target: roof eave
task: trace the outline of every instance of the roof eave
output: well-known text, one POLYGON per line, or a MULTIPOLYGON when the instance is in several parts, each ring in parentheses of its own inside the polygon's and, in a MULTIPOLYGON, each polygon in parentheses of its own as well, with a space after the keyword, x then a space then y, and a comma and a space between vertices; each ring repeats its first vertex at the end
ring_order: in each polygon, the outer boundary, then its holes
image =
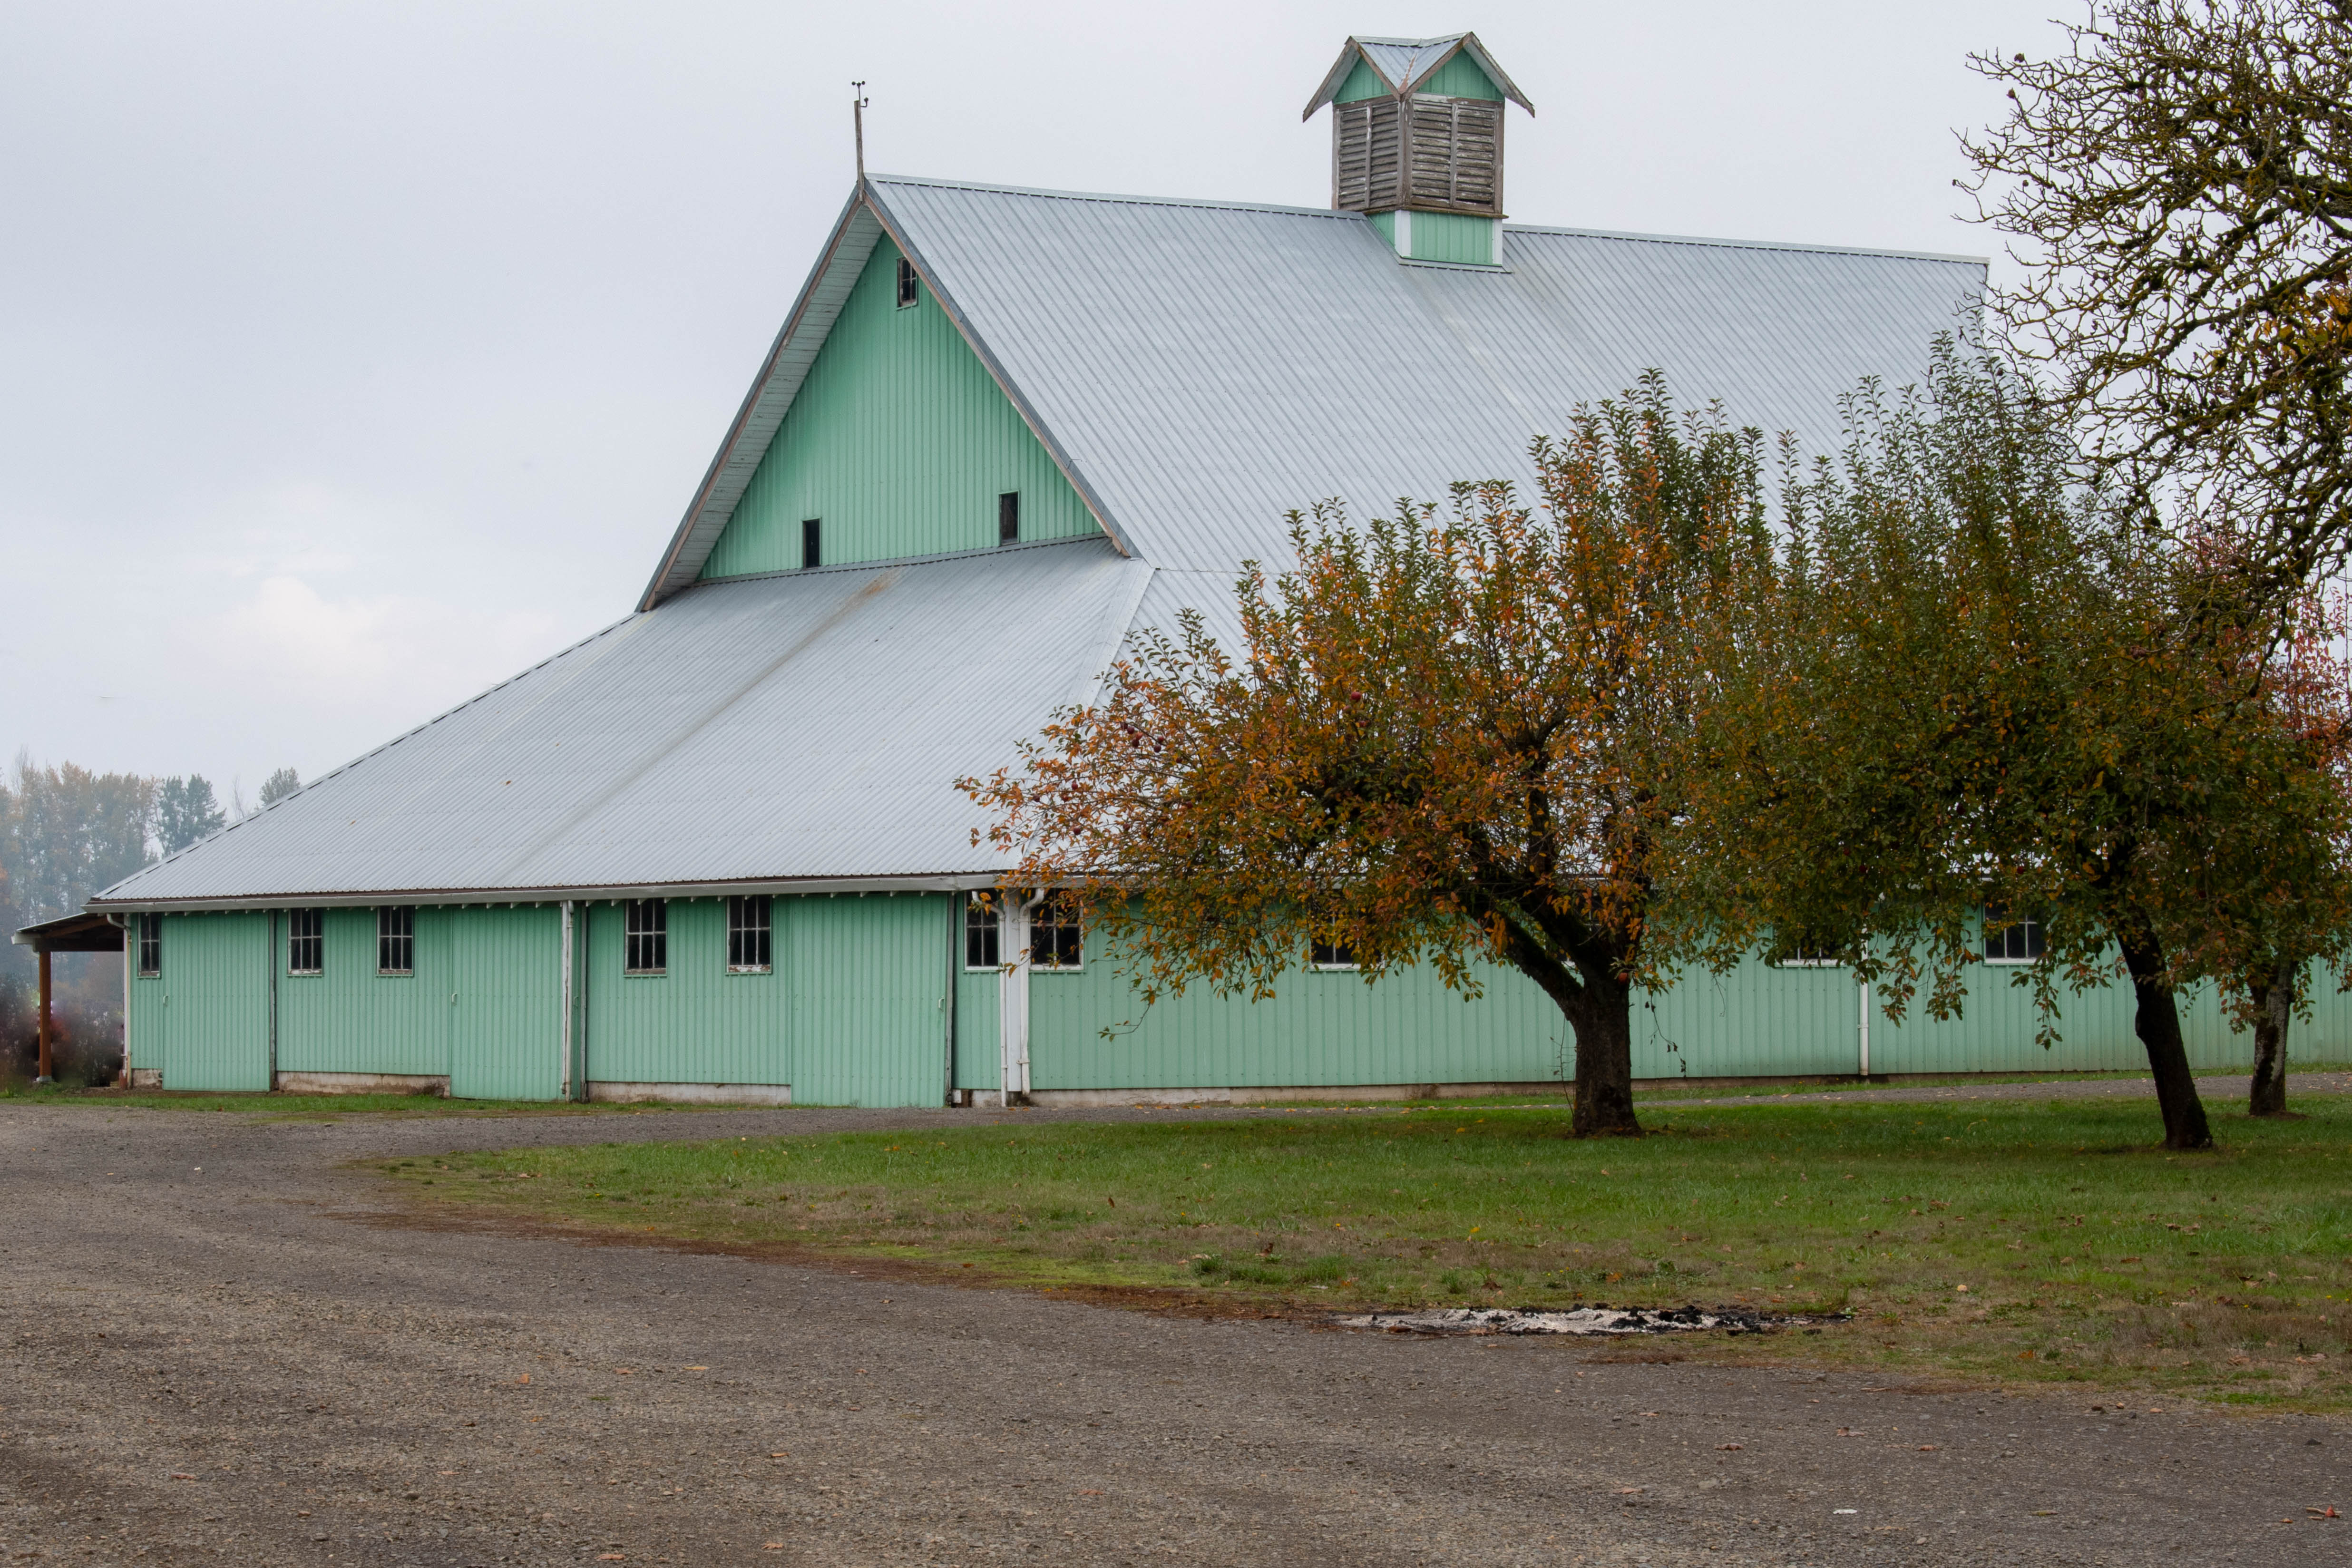
MULTIPOLYGON (((328 892, 285 892, 236 895, 105 901, 104 911, 119 914, 233 912, 298 907, 338 907, 541 904, 614 899, 688 898, 751 894, 800 895, 852 893, 956 892, 995 886, 1002 873, 982 871, 710 880, 566 886, 387 889, 328 892)), ((99 900, 91 900, 90 912, 100 913, 99 900)))
POLYGON ((1336 62, 1302 112, 1302 121, 1311 119, 1318 110, 1332 100, 1333 97, 1344 83, 1357 59, 1361 58, 1393 95, 1399 90, 1399 85, 1390 79, 1360 47, 1359 38, 1351 36, 1343 47, 1336 62))

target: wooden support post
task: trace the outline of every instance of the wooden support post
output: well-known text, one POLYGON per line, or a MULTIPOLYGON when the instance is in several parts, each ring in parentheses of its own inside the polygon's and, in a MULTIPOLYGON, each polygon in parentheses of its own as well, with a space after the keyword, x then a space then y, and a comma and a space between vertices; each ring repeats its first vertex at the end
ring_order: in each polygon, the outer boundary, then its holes
POLYGON ((50 1082, 54 1075, 52 1053, 52 955, 45 944, 38 950, 37 1082, 50 1082))

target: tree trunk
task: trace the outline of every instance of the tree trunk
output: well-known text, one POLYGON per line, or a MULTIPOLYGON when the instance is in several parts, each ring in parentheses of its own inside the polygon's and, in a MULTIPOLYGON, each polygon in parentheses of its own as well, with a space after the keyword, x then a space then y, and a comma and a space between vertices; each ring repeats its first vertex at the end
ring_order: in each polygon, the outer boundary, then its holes
POLYGON ((2136 993, 2135 1028, 2150 1062, 2166 1133, 2165 1147, 2179 1150, 2210 1149, 2213 1141, 2182 1040, 2175 997, 2167 980, 2162 952, 2152 936, 2136 935, 2119 943, 2136 993))
POLYGON ((1588 973, 1574 1001, 1561 1006, 1575 1033, 1575 1089, 1571 1129, 1575 1136, 1641 1135, 1631 1090, 1631 987, 1611 975, 1596 979, 1588 973))
POLYGON ((2255 1053, 2249 1103, 2250 1114, 2256 1116, 2284 1115, 2286 1112, 2286 1044, 2297 978, 2295 965, 2279 964, 2250 976, 2249 990, 2257 1009, 2254 1024, 2255 1053))
POLYGON ((1559 1009, 1573 1032, 1576 1042, 1571 1132, 1574 1136, 1642 1135, 1631 1095, 1631 985, 1616 977, 1622 955, 1588 953, 1579 957, 1573 972, 1515 926, 1507 927, 1505 957, 1542 988, 1559 1009))

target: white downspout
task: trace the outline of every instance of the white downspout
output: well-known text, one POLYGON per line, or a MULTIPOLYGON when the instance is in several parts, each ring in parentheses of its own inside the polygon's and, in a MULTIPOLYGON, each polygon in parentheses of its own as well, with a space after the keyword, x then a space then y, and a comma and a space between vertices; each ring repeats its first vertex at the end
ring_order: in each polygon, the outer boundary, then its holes
POLYGON ((559 1099, 569 1101, 573 1097, 574 1042, 574 902, 567 900, 561 903, 560 1003, 562 1010, 560 1035, 562 1057, 559 1099))
POLYGON ((1000 1081, 1003 1103, 1011 1105, 1013 1095, 1029 1093, 1029 991, 1031 963, 1031 914, 1046 897, 1042 888, 1024 901, 1003 900, 1003 940, 1012 945, 1012 956, 1004 967, 1000 985, 1000 1081))
POLYGON ((1859 1009, 1858 1039, 1859 1075, 1866 1081, 1870 1075, 1870 1030, 1872 1008, 1872 988, 1866 980, 1858 984, 1859 1009))

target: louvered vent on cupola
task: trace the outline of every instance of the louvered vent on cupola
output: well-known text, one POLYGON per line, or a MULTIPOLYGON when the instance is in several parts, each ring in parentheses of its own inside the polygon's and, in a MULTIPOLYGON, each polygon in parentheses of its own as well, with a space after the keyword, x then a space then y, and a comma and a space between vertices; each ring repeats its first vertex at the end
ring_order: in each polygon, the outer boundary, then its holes
POLYGON ((1304 113, 1307 118, 1328 102, 1333 109, 1333 206, 1366 214, 1405 257, 1480 264, 1499 263, 1503 203, 1504 108, 1513 101, 1533 113, 1532 106, 1471 33, 1428 39, 1351 37, 1304 113))

